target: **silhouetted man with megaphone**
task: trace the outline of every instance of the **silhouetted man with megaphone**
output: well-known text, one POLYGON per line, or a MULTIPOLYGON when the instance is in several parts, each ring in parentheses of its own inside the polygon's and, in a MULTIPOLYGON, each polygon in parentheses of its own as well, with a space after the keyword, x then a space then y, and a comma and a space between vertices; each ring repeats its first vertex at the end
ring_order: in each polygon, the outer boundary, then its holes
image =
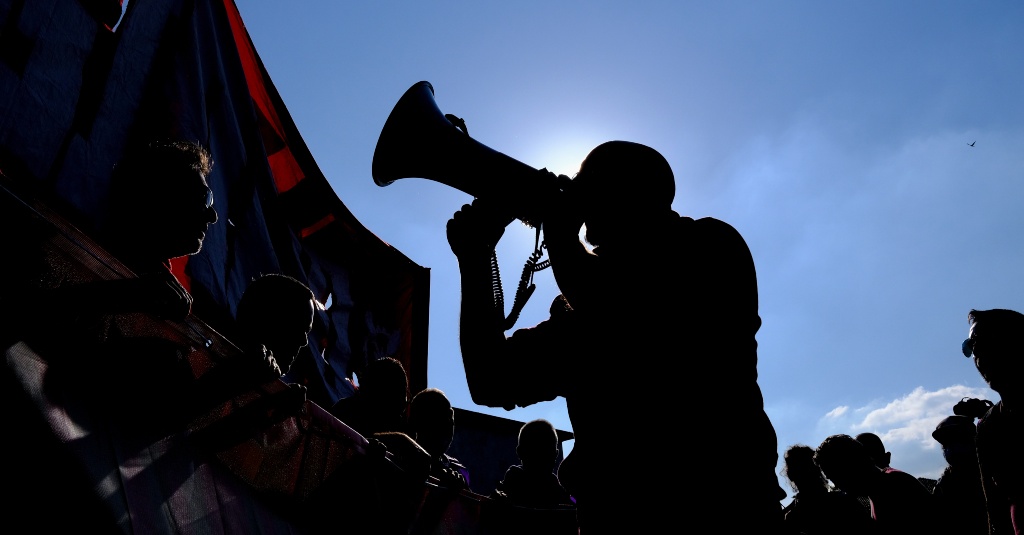
POLYGON ((776 533, 781 531, 783 492, 776 477, 777 437, 766 412, 757 379, 758 296, 754 262, 745 241, 733 227, 717 219, 682 217, 670 207, 676 190, 672 170, 663 156, 648 146, 615 140, 597 146, 583 162, 577 175, 545 204, 542 227, 555 279, 568 305, 548 320, 505 336, 502 311, 494 306, 490 257, 510 218, 496 199, 481 198, 457 211, 447 225, 448 240, 459 261, 462 283, 460 338, 463 361, 471 394, 477 404, 508 409, 565 397, 576 445, 557 471, 562 484, 577 499, 580 532, 585 535, 627 526, 631 533, 652 533, 689 525, 713 533, 776 533), (578 236, 584 224, 590 251, 578 236))

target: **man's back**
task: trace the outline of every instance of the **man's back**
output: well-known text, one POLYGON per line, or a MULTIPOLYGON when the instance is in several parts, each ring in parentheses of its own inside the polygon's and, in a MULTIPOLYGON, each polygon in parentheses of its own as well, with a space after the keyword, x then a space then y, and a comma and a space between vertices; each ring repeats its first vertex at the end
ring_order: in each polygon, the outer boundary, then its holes
POLYGON ((883 470, 880 482, 869 495, 872 516, 875 520, 881 534, 936 533, 938 518, 934 498, 927 488, 913 475, 893 468, 883 470))
POLYGON ((621 510, 663 522, 677 514, 661 500, 684 501, 711 514, 712 518, 735 512, 736 481, 747 481, 744 500, 750 507, 732 523, 750 520, 752 526, 761 525, 765 517, 774 516, 781 522, 781 499, 784 495, 776 476, 777 442, 774 430, 763 409, 763 400, 756 379, 757 285, 752 257, 740 235, 729 224, 710 218, 696 220, 679 217, 659 235, 652 237, 643 248, 601 252, 610 292, 594 311, 576 310, 589 345, 579 356, 581 374, 573 394, 566 398, 582 466, 579 472, 597 475, 582 485, 612 499, 598 508, 602 515, 621 510), (649 458, 629 446, 680 422, 680 412, 691 412, 701 425, 683 429, 665 448, 664 458, 649 458), (594 362, 601 354, 619 359, 604 367, 594 362), (691 485, 699 485, 702 491, 694 495, 691 485), (617 383, 608 376, 625 375, 617 383), (608 420, 615 413, 625 417, 608 420))
MULTIPOLYGON (((595 394, 606 398, 603 404, 624 404, 637 410, 630 415, 636 432, 644 434, 662 428, 682 411, 705 415, 697 435, 690 435, 685 447, 705 452, 704 438, 715 437, 716 447, 745 453, 729 462, 741 462, 752 453, 748 439, 754 439, 765 456, 759 461, 770 470, 775 484, 774 468, 777 458, 776 438, 770 424, 757 435, 750 435, 750 423, 762 419, 763 401, 757 381, 757 344, 755 336, 760 326, 756 277, 753 262, 744 240, 729 224, 710 218, 695 220, 679 217, 667 232, 655 238, 647 249, 633 250, 609 260, 608 279, 613 290, 608 300, 586 323, 592 326, 593 350, 623 357, 628 380, 622 386, 621 395, 607 396, 605 388, 595 394)), ((598 377, 597 384, 608 385, 603 377, 598 377)))

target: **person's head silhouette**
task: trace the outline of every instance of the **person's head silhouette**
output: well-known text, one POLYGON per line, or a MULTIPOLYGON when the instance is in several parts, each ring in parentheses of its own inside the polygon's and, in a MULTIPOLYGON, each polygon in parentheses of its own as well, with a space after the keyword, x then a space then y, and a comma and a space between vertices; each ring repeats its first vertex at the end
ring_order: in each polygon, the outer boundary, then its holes
POLYGON ((784 454, 783 474, 788 479, 793 490, 797 492, 804 492, 810 494, 817 492, 826 492, 828 489, 826 477, 814 460, 815 450, 808 445, 798 444, 789 447, 784 454))
POLYGON ((111 177, 108 218, 103 227, 104 244, 131 267, 165 262, 170 259, 197 253, 202 247, 209 226, 218 220, 213 204, 213 194, 207 182, 213 164, 212 157, 204 147, 195 142, 161 140, 128 150, 123 158, 115 167, 111 177))
MULTIPOLYGON (((375 427, 380 426, 401 428, 404 424, 409 402, 409 395, 408 378, 404 367, 400 361, 391 357, 386 357, 378 359, 371 360, 358 375, 358 395, 363 396, 367 409, 376 415, 377 423, 375 427)), ((381 428, 374 431, 398 430, 381 428)))
POLYGON ((857 435, 855 439, 863 445, 878 468, 889 468, 891 461, 891 453, 885 450, 885 447, 881 439, 877 434, 869 432, 865 432, 857 435))
POLYGON ((828 479, 832 481, 839 489, 856 496, 868 496, 881 470, 876 464, 863 444, 847 434, 838 434, 827 437, 816 450, 814 459, 828 479))
POLYGON ((453 441, 455 429, 454 411, 445 393, 438 388, 426 388, 415 395, 410 403, 409 416, 409 427, 417 444, 426 451, 430 458, 430 475, 438 480, 440 486, 469 490, 469 472, 456 458, 446 454, 453 441))
POLYGON ((941 444, 944 458, 950 466, 976 467, 977 461, 975 441, 977 430, 973 418, 968 416, 952 415, 941 420, 932 433, 932 437, 941 444))
POLYGON ((608 141, 594 148, 583 161, 569 188, 586 226, 586 240, 595 247, 630 237, 636 228, 660 217, 666 212, 670 212, 675 193, 674 175, 668 162, 661 154, 652 148, 638 143, 625 141, 608 141))
POLYGON ((271 352, 283 372, 287 372, 300 350, 308 345, 308 336, 312 328, 315 309, 313 293, 304 283, 290 276, 282 274, 265 274, 253 280, 245 290, 237 306, 236 319, 241 334, 247 344, 262 344, 271 352))
POLYGON ((523 469, 531 472, 542 473, 553 473, 557 460, 559 449, 557 430, 550 422, 544 419, 536 419, 526 423, 521 427, 518 437, 517 454, 520 459, 523 469))
POLYGON ((999 394, 1004 403, 1017 406, 1024 401, 1024 314, 1013 310, 1003 309, 991 309, 989 310, 971 310, 968 316, 970 327, 969 336, 962 345, 964 355, 973 358, 978 371, 991 388, 999 394))
POLYGON ((409 416, 409 424, 415 441, 436 459, 447 452, 453 441, 455 424, 454 417, 454 411, 447 396, 438 388, 427 388, 416 394, 411 401, 409 416))

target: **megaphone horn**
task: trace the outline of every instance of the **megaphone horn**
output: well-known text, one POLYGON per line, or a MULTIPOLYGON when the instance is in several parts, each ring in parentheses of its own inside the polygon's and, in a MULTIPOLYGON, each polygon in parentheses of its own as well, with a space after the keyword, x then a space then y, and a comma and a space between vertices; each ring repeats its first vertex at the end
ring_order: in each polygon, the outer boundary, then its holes
POLYGON ((436 105, 433 86, 428 81, 421 81, 409 88, 394 107, 381 132, 374 152, 371 175, 378 186, 388 186, 398 179, 415 177, 434 180, 479 198, 494 199, 507 208, 510 214, 527 224, 536 227, 541 221, 540 200, 558 192, 558 178, 545 169, 538 170, 476 141, 447 118, 436 105))

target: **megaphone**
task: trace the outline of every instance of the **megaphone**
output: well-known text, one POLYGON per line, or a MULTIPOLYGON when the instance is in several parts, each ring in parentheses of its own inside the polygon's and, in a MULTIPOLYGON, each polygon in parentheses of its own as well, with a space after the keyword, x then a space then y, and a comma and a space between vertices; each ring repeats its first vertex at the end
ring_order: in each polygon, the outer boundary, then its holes
POLYGON ((510 215, 535 228, 542 222, 542 201, 560 190, 560 179, 545 169, 536 169, 489 147, 471 138, 459 117, 443 114, 435 102, 433 85, 426 81, 420 81, 407 90, 392 110, 379 136, 372 162, 372 177, 377 186, 388 186, 398 179, 416 177, 437 181, 478 198, 493 199, 506 208, 510 215))

